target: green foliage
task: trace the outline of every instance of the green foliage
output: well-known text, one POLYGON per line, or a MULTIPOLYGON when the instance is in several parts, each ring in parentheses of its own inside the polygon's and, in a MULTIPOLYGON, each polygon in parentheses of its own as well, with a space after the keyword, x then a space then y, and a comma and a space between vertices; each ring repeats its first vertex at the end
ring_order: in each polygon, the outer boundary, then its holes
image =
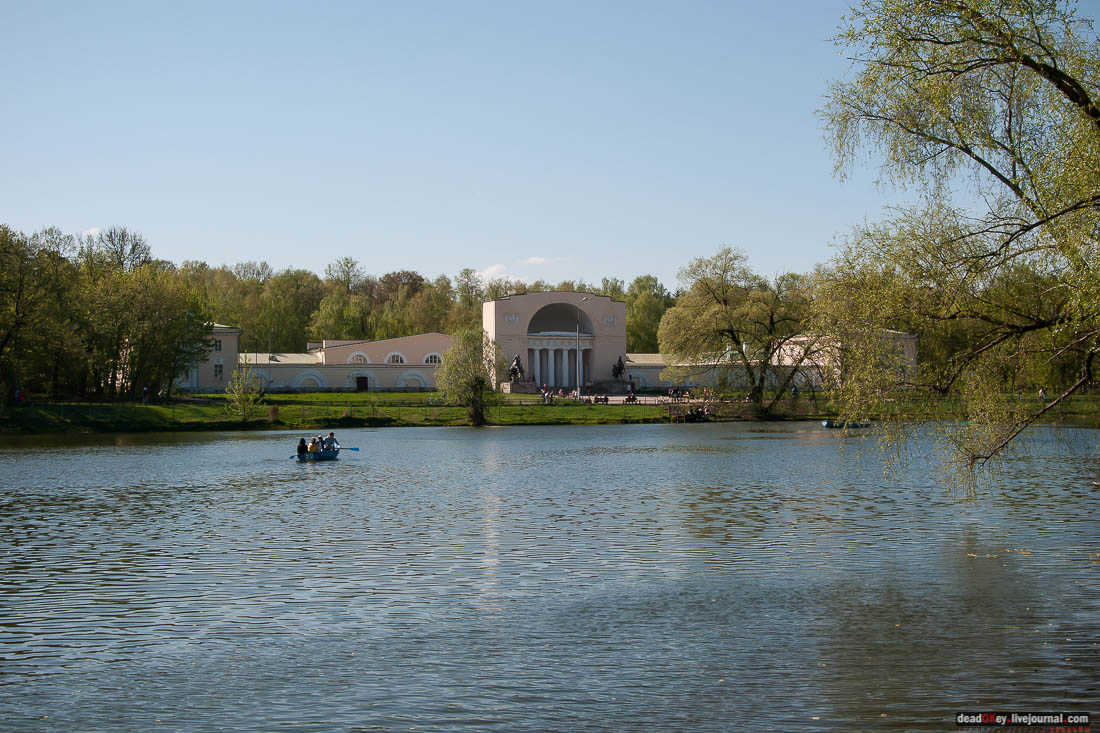
POLYGON ((326 282, 332 287, 334 293, 347 297, 361 288, 366 279, 366 275, 362 268, 354 258, 348 257, 343 257, 330 264, 325 269, 326 282))
POLYGON ((729 375, 729 381, 747 388, 750 401, 761 415, 769 413, 790 385, 796 368, 815 358, 821 352, 821 339, 806 334, 812 297, 809 277, 786 273, 769 282, 749 269, 743 252, 726 247, 711 258, 695 258, 678 274, 686 289, 676 304, 663 315, 658 332, 661 353, 676 365, 665 370, 661 377, 677 382, 713 371, 729 375))
POLYGON ((246 423, 254 419, 259 410, 263 400, 264 392, 261 381, 248 364, 236 367, 226 385, 226 413, 232 418, 246 423))
POLYGON ((196 267, 182 274, 169 264, 152 260, 147 242, 140 235, 118 227, 81 240, 64 234, 49 228, 28 237, 0 225, 0 381, 33 392, 45 392, 55 397, 64 394, 93 394, 134 397, 147 388, 154 393, 169 386, 173 379, 205 355, 209 328, 200 297, 190 286, 196 267))
POLYGON ((601 279, 601 285, 596 294, 606 296, 617 301, 624 301, 626 294, 624 288, 624 281, 614 278, 605 278, 601 279))
POLYGON ((437 387, 444 393, 446 401, 464 406, 471 424, 479 426, 487 423, 485 410, 495 397, 494 387, 506 372, 505 359, 496 343, 480 328, 472 329, 462 329, 453 335, 450 348, 442 355, 442 363, 436 372, 437 387))
POLYGON ((3 391, 3 400, 9 400, 15 388, 26 388, 25 349, 34 342, 33 331, 42 321, 52 304, 51 291, 58 282, 51 277, 50 260, 52 253, 43 243, 0 224, 0 387, 3 391))
POLYGON ((655 353, 659 351, 658 330, 661 319, 668 308, 675 304, 675 300, 653 275, 644 275, 636 278, 625 292, 627 351, 634 353, 655 353))
POLYGON ((857 229, 824 278, 822 325, 845 342, 845 408, 856 413, 881 406, 890 397, 873 387, 892 366, 871 333, 890 327, 920 335, 922 364, 915 386, 941 398, 959 400, 970 419, 943 436, 953 461, 964 470, 981 466, 1011 445, 1022 429, 1090 383, 1100 339, 1100 280, 1096 273, 1100 226, 1100 48, 1089 24, 1075 16, 1069 4, 1054 0, 934 0, 916 3, 893 0, 865 0, 849 17, 837 40, 855 60, 857 74, 850 80, 834 84, 823 116, 833 136, 841 172, 868 147, 881 153, 885 179, 917 187, 918 202, 894 211, 887 221, 857 229), (1003 399, 1006 392, 1044 387, 1052 392, 1049 404, 1003 399))
POLYGON ((652 276, 637 279, 627 291, 622 280, 603 278, 599 287, 581 281, 535 282, 530 285, 504 277, 486 281, 469 267, 453 278, 441 275, 431 280, 407 269, 376 277, 366 274, 362 265, 350 257, 340 257, 324 268, 325 280, 305 268, 276 271, 266 262, 249 261, 215 268, 197 260, 178 266, 153 259, 151 247, 140 233, 117 227, 86 237, 72 237, 50 228, 29 237, 0 224, 0 387, 8 400, 15 388, 58 396, 136 397, 147 387, 154 392, 171 387, 172 380, 206 355, 210 321, 241 327, 241 352, 300 352, 308 342, 325 339, 372 340, 481 327, 483 301, 518 293, 558 289, 595 292, 628 302, 627 328, 632 350, 656 351, 659 317, 674 300, 652 276))

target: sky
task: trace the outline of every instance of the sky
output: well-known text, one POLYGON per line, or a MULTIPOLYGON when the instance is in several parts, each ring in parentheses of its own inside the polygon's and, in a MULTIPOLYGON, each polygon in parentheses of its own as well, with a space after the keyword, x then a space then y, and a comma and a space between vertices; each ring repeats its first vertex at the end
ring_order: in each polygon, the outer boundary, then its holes
POLYGON ((896 193, 875 187, 873 167, 840 180, 819 118, 829 83, 850 69, 831 39, 848 4, 838 0, 623 2, 417 2, 32 2, 0 0, 5 50, 0 59, 0 222, 28 233, 53 225, 73 235, 117 225, 143 233, 157 258, 219 265, 254 260, 319 272, 340 257, 354 257, 371 275, 409 268, 429 278, 470 267, 488 276, 596 282, 652 274, 673 290, 679 268, 724 246, 740 247, 758 273, 806 271, 832 257, 834 245, 854 226, 876 217, 896 193))

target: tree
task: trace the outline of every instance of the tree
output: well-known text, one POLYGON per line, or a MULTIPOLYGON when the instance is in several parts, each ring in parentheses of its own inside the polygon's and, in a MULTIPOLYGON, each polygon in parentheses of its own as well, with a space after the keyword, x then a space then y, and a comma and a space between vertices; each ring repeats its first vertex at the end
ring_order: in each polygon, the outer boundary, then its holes
POLYGON ((407 296, 415 295, 426 282, 424 278, 416 272, 407 270, 402 270, 384 274, 378 280, 374 290, 374 296, 378 304, 396 297, 399 291, 403 288, 407 296))
POLYGON ((661 353, 675 364, 662 374, 677 379, 716 371, 738 377, 749 389, 749 398, 757 414, 768 415, 792 383, 797 369, 820 352, 821 339, 803 332, 809 321, 811 301, 809 278, 795 274, 784 274, 770 282, 748 269, 744 252, 725 247, 711 258, 696 258, 678 273, 686 288, 676 304, 666 312, 661 320, 658 335, 661 353))
POLYGON ((653 275, 646 275, 635 278, 625 293, 627 351, 637 353, 653 353, 659 351, 658 330, 661 319, 668 308, 675 304, 675 300, 653 275))
POLYGON ((145 266, 131 273, 126 282, 131 312, 127 325, 122 362, 129 393, 135 398, 146 386, 155 392, 163 388, 170 390, 172 381, 206 357, 211 346, 210 325, 199 298, 177 273, 145 266))
POLYGON ((485 409, 495 394, 494 386, 502 378, 505 371, 505 362, 503 354, 495 342, 480 328, 466 328, 457 332, 452 338, 451 346, 442 356, 442 362, 436 373, 437 386, 448 401, 465 407, 468 418, 473 425, 478 426, 486 424, 485 409))
POLYGON ((317 312, 311 317, 308 331, 314 340, 319 341, 325 339, 367 339, 371 333, 369 324, 371 312, 370 303, 366 297, 359 295, 346 296, 338 293, 330 293, 322 298, 317 312))
POLYGON ((625 301, 624 281, 614 278, 605 278, 601 279, 601 285, 598 291, 599 295, 607 296, 613 300, 620 301, 625 301))
POLYGON ((354 258, 348 257, 343 257, 325 267, 325 278, 336 294, 349 296, 361 287, 366 276, 362 268, 354 258))
POLYGON ((263 398, 264 391, 260 380, 255 374, 250 366, 245 365, 235 368, 226 386, 226 410, 229 415, 242 422, 248 422, 252 420, 258 411, 263 398))
POLYGON ((260 340, 266 351, 270 340, 270 350, 290 352, 302 350, 307 341, 311 316, 319 310, 324 293, 324 287, 319 277, 312 271, 288 268, 272 277, 267 281, 259 298, 260 307, 255 338, 260 340))
POLYGON ((901 326, 941 345, 946 351, 930 356, 916 383, 934 396, 958 398, 969 421, 946 429, 958 466, 973 470, 1002 453, 1028 425, 1054 410, 1092 381, 1095 357, 1100 347, 1100 280, 1096 268, 1100 234, 1100 48, 1090 26, 1062 0, 865 0, 848 19, 837 40, 851 53, 857 72, 853 79, 833 84, 823 116, 835 143, 841 173, 868 147, 882 153, 884 178, 918 187, 918 203, 894 210, 889 221, 855 230, 826 279, 827 326, 847 338, 849 367, 843 393, 850 411, 882 408, 887 395, 869 388, 885 365, 877 358, 860 358, 859 349, 874 350, 874 330, 901 326), (1008 400, 1005 388, 1036 377, 1056 382, 1029 386, 1051 388, 1051 402, 1008 400), (1061 364, 1053 373, 1043 365, 1061 364))
POLYGON ((46 391, 55 398, 79 388, 77 378, 82 372, 84 354, 76 327, 77 320, 74 313, 79 289, 79 270, 70 259, 75 250, 76 239, 55 228, 47 228, 31 236, 31 243, 38 253, 40 282, 43 296, 34 315, 34 338, 22 340, 15 358, 21 366, 25 387, 46 391))
POLYGON ((137 232, 132 232, 122 227, 111 227, 95 234, 93 243, 93 237, 89 236, 87 242, 95 252, 102 257, 113 267, 128 272, 152 262, 151 248, 142 235, 137 232))
POLYGON ((506 277, 500 277, 494 278, 485 283, 485 299, 492 300, 527 291, 524 282, 506 277))
POLYGON ((72 269, 64 258, 72 242, 54 229, 48 229, 29 237, 0 224, 0 391, 0 400, 11 397, 13 387, 42 386, 22 384, 24 380, 34 381, 35 374, 42 371, 41 359, 48 359, 49 355, 40 351, 47 337, 61 330, 56 321, 65 315, 59 311, 67 301, 71 290, 72 269))
POLYGON ((270 265, 265 261, 258 262, 252 261, 238 263, 232 267, 232 272, 239 280, 246 281, 251 281, 261 286, 273 277, 274 273, 270 265))
POLYGON ((475 270, 471 268, 465 268, 454 278, 452 291, 454 302, 447 324, 449 331, 453 332, 465 327, 474 328, 481 324, 482 318, 482 304, 485 299, 485 291, 483 283, 475 270))

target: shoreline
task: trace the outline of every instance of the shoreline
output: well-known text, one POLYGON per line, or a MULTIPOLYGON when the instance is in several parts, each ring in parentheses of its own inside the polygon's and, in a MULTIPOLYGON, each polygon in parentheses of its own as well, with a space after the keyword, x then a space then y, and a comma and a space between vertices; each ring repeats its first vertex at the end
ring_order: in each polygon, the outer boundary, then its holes
MULTIPOLYGON (((252 420, 244 421, 227 417, 224 405, 205 403, 185 403, 149 405, 126 403, 51 403, 0 410, 0 435, 88 434, 266 430, 307 431, 325 428, 444 427, 472 427, 463 407, 423 403, 415 405, 378 403, 345 406, 298 404, 265 405, 252 420)), ((487 426, 504 427, 515 425, 589 425, 672 424, 685 421, 677 408, 686 408, 694 403, 628 404, 595 405, 591 404, 511 405, 506 402, 486 410, 487 426)), ((741 403, 720 405, 706 422, 742 422, 828 419, 828 414, 816 412, 797 414, 780 412, 761 419, 748 414, 741 403)))
MULTIPOLYGON (((417 398, 404 394, 377 393, 368 398, 350 399, 345 396, 314 393, 288 398, 282 395, 257 408, 252 419, 245 421, 229 416, 224 402, 216 399, 184 399, 154 404, 102 402, 98 403, 59 402, 0 408, 0 435, 98 434, 218 431, 314 431, 323 428, 444 427, 471 426, 463 407, 436 403, 432 397, 417 398)), ((487 426, 671 424, 685 422, 685 412, 702 405, 703 401, 667 401, 656 397, 641 403, 588 404, 562 401, 546 405, 507 399, 486 409, 487 426)), ((834 406, 827 400, 785 400, 768 416, 754 416, 750 406, 740 401, 710 401, 710 422, 816 421, 839 418, 834 406)), ((1055 415, 1036 424, 1100 427, 1100 406, 1086 398, 1077 409, 1055 415)), ((906 417, 895 413, 892 417, 915 422, 967 419, 947 409, 925 410, 915 409, 906 417)), ((876 420, 883 416, 867 415, 867 419, 876 420)))

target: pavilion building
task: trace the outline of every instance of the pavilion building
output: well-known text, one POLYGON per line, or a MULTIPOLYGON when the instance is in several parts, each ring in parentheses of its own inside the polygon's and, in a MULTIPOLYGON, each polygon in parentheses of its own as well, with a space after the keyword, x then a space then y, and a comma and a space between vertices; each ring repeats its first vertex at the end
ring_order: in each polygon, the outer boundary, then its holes
POLYGON ((606 296, 585 293, 550 291, 508 296, 483 303, 483 329, 498 344, 508 361, 519 355, 524 366, 526 379, 536 385, 558 389, 591 388, 599 383, 612 380, 612 368, 619 358, 626 358, 625 303, 606 296))

